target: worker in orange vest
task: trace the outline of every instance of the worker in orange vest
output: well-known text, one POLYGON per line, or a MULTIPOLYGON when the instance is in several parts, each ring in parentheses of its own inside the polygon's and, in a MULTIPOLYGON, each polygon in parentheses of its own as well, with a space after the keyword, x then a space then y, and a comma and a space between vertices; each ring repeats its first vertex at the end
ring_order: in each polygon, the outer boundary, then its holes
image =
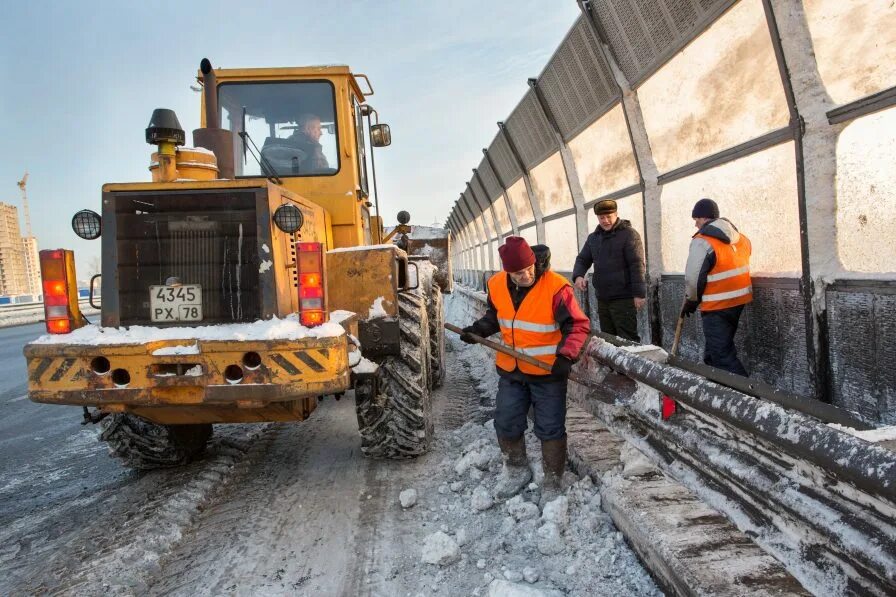
POLYGON ((681 313, 682 318, 689 316, 700 307, 705 341, 704 363, 746 377, 748 372, 738 357, 734 339, 744 306, 753 300, 750 270, 751 242, 729 220, 720 217, 719 208, 715 201, 705 198, 697 202, 692 211, 692 216, 698 231, 692 238, 685 273, 685 299, 681 313))
POLYGON ((503 270, 491 277, 488 284, 487 314, 463 330, 461 339, 469 343, 475 342, 470 333, 485 337, 500 332, 503 344, 549 365, 548 371, 499 352, 495 358, 499 379, 494 420, 498 442, 504 457, 504 465, 494 492, 496 499, 506 499, 516 494, 532 480, 532 474, 527 457, 524 435, 528 425, 527 414, 531 406, 534 412, 534 433, 542 444, 544 479, 541 490, 541 505, 558 496, 567 458, 567 444, 565 423, 567 379, 572 365, 578 358, 590 331, 590 322, 578 305, 570 281, 549 269, 549 253, 543 251, 544 258, 538 260, 525 239, 511 235, 499 249, 503 270))

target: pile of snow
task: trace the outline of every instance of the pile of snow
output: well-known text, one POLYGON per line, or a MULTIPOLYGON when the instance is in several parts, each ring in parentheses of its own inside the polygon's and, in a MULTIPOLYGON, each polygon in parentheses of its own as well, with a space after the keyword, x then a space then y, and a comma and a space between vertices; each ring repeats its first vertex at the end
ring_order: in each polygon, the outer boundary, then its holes
POLYGON ((112 345, 135 344, 164 340, 224 341, 277 340, 295 340, 307 338, 320 338, 341 336, 345 333, 344 328, 340 325, 331 321, 310 329, 300 324, 298 315, 292 314, 280 319, 275 317, 269 320, 261 320, 249 323, 187 327, 160 328, 144 326, 134 326, 122 328, 104 328, 94 325, 85 326, 67 334, 41 336, 33 343, 42 344, 112 345))
MULTIPOLYGON (((590 595, 611 593, 621 595, 660 595, 659 591, 602 508, 598 489, 588 477, 577 479, 571 472, 566 475, 567 489, 541 510, 537 504, 541 487, 535 482, 516 496, 504 502, 494 499, 494 489, 503 462, 497 449, 492 421, 484 423, 472 422, 441 436, 427 458, 440 459, 428 464, 419 479, 413 480, 413 489, 403 488, 399 495, 401 528, 421 530, 413 540, 417 545, 417 561, 389 562, 397 577, 406 577, 425 594, 476 595, 590 595), (409 507, 408 493, 414 491, 413 509, 409 507)), ((539 441, 527 432, 527 447, 536 481, 542 479, 539 441)))

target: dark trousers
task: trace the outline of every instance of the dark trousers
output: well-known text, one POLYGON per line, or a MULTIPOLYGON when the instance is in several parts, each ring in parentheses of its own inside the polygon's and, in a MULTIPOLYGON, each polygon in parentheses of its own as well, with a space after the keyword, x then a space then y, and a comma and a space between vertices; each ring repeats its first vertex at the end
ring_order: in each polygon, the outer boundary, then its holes
POLYGON ((634 305, 634 299, 630 298, 603 301, 598 299, 598 316, 601 331, 640 343, 640 339, 637 329, 637 311, 634 305))
POLYGON ((749 375, 738 357, 734 339, 738 326, 740 317, 744 308, 744 304, 731 308, 709 311, 701 311, 703 331, 705 339, 704 362, 709 365, 736 374, 744 376, 749 375))
POLYGON ((563 439, 566 435, 565 422, 567 381, 537 382, 520 381, 501 376, 499 381, 494 422, 496 432, 499 437, 513 439, 523 435, 527 427, 527 414, 531 404, 534 412, 534 434, 542 441, 546 440, 563 439))

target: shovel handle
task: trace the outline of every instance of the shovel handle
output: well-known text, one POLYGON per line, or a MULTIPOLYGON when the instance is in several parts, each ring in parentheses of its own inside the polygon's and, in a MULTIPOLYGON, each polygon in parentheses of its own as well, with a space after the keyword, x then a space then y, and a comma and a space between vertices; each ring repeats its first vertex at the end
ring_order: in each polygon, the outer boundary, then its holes
MULTIPOLYGON (((472 333, 468 334, 477 342, 487 347, 544 370, 550 372, 552 368, 550 365, 502 345, 472 333)), ((585 385, 592 385, 571 371, 567 379, 585 385)), ((445 329, 460 334, 464 333, 462 329, 450 323, 444 323, 445 329)))
POLYGON ((676 355, 679 346, 683 328, 684 321, 684 317, 680 314, 677 322, 673 342, 671 349, 670 354, 674 356, 676 355))

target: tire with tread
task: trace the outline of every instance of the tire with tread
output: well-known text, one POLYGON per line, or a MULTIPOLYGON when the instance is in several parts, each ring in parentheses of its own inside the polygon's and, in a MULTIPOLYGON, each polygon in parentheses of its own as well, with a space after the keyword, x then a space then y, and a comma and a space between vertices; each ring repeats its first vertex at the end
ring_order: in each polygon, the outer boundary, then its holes
POLYGON ((212 424, 165 425, 152 422, 136 415, 125 413, 116 413, 108 415, 101 423, 100 440, 105 441, 111 454, 121 461, 124 466, 137 469, 152 469, 178 466, 188 463, 203 452, 212 434, 212 424))
POLYGON ((399 322, 401 338, 401 354, 382 358, 379 362, 378 390, 374 396, 372 388, 360 383, 356 388, 356 406, 363 453, 368 457, 401 459, 419 456, 429 449, 433 435, 433 418, 429 374, 429 353, 430 347, 428 315, 424 298, 417 294, 405 292, 398 295, 399 322))

